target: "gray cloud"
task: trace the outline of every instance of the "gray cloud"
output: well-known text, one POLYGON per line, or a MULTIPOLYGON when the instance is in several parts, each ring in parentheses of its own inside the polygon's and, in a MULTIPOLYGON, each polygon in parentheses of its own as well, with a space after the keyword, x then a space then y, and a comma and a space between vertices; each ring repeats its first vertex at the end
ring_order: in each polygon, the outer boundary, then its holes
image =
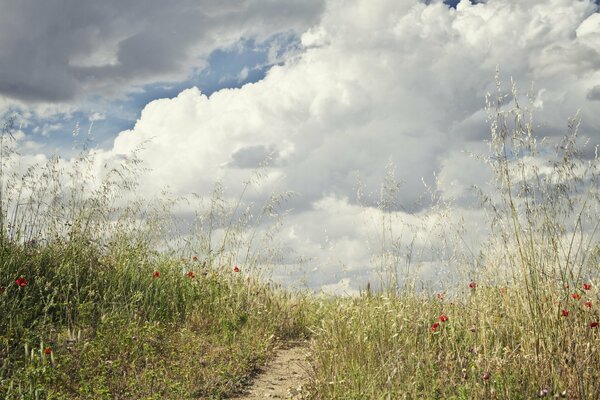
POLYGON ((263 165, 273 165, 277 162, 278 152, 272 147, 267 147, 263 145, 257 145, 255 146, 249 146, 241 148, 232 154, 232 161, 231 166, 239 168, 257 168, 263 165))
POLYGON ((322 0, 296 0, 283 2, 250 0, 239 0, 222 3, 209 0, 179 0, 166 2, 158 0, 106 1, 50 0, 41 2, 33 0, 0 0, 0 65, 0 95, 27 102, 66 102, 84 95, 104 94, 119 95, 137 86, 158 81, 178 81, 186 79, 195 69, 203 66, 203 60, 213 49, 229 45, 242 38, 254 37, 261 40, 281 31, 293 30, 302 31, 316 22, 322 8, 322 0))
POLYGON ((586 96, 587 99, 591 101, 600 101, 600 85, 597 85, 590 89, 586 96))

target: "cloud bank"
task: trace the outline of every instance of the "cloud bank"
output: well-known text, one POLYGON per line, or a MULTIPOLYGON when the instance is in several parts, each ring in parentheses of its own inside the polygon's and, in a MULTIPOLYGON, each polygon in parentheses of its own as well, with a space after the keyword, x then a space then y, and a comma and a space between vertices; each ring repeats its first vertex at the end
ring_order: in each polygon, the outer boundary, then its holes
MULTIPOLYGON (((371 223, 382 219, 376 200, 388 163, 394 163, 399 181, 400 219, 408 220, 428 213, 428 202, 419 202, 425 180, 445 199, 453 199, 466 209, 475 201, 468 188, 489 178, 482 166, 465 155, 462 150, 487 151, 484 141, 489 135, 484 112, 485 94, 494 91, 494 73, 498 66, 503 77, 512 77, 525 91, 533 81, 536 113, 540 135, 555 136, 566 132, 567 119, 580 110, 582 135, 599 144, 600 110, 600 15, 594 2, 565 0, 491 0, 477 4, 463 0, 453 9, 438 1, 426 3, 410 0, 328 0, 319 20, 302 31, 302 52, 284 64, 272 67, 263 80, 235 89, 220 90, 208 97, 195 87, 183 91, 175 98, 155 100, 145 107, 133 129, 119 133, 110 151, 100 153, 105 160, 120 156, 145 143, 143 157, 152 171, 143 182, 142 193, 156 193, 165 186, 178 193, 210 194, 215 180, 223 180, 231 197, 240 192, 242 183, 268 157, 266 183, 249 194, 249 200, 260 201, 275 191, 291 190, 297 193, 290 205, 294 209, 278 238, 282 244, 311 259, 308 277, 311 285, 351 291, 374 275, 364 268, 372 263, 378 228, 371 223), (359 183, 372 199, 360 202, 355 194, 359 183)), ((119 18, 93 29, 82 28, 82 39, 69 54, 48 54, 49 59, 68 64, 72 75, 11 89, 7 82, 0 82, 0 91, 24 98, 72 97, 82 86, 95 85, 110 88, 136 70, 140 81, 157 78, 170 79, 182 73, 194 58, 213 45, 214 34, 233 39, 246 31, 259 35, 272 20, 278 26, 303 26, 299 21, 310 20, 316 3, 296 2, 282 15, 276 4, 253 12, 259 2, 235 2, 231 9, 199 10, 190 3, 188 12, 199 18, 212 13, 218 22, 191 24, 184 31, 173 30, 168 14, 155 30, 152 26, 166 7, 156 3, 157 14, 143 19, 138 27, 121 26, 119 18), (105 50, 88 53, 85 43, 101 39, 105 50), (181 41, 185 43, 174 50, 167 44, 181 41), (128 67, 144 62, 142 71, 128 67), (59 82, 63 92, 52 90, 59 82)), ((23 71, 13 71, 17 83, 36 72, 25 66, 23 71)), ((112 16, 100 5, 97 10, 107 22, 112 16)), ((478 214, 468 224, 477 225, 478 214)))
POLYGON ((66 103, 82 99, 85 95, 102 96, 122 96, 147 84, 158 82, 177 82, 187 79, 196 71, 204 67, 208 56, 213 50, 231 45, 243 38, 264 39, 280 31, 303 31, 307 25, 315 22, 322 7, 321 0, 275 2, 271 1, 239 0, 220 2, 205 0, 177 0, 168 2, 153 0, 83 2, 75 0, 53 0, 41 2, 30 0, 17 1, 1 0, 0 31, 0 63, 4 66, 0 78, 0 96, 26 103, 66 103))

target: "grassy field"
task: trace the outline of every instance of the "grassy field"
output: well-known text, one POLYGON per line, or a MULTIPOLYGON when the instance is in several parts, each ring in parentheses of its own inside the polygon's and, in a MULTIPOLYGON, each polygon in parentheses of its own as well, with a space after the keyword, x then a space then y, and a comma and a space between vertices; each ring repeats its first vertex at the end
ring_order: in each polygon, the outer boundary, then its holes
POLYGON ((199 219, 201 228, 179 251, 173 251, 169 240, 160 244, 157 240, 166 229, 166 208, 148 209, 136 203, 122 205, 125 194, 134 191, 138 164, 135 157, 105 175, 99 185, 89 189, 85 154, 68 171, 58 159, 20 173, 10 172, 18 156, 11 147, 9 124, 2 135, 0 189, 0 399, 147 399, 226 398, 240 392, 260 365, 273 356, 274 347, 289 340, 310 339, 312 358, 307 397, 317 399, 520 399, 541 398, 600 399, 600 242, 596 233, 600 226, 599 157, 583 157, 577 135, 578 120, 569 121, 569 131, 556 145, 556 157, 550 158, 539 148, 530 116, 516 101, 510 108, 499 94, 488 105, 492 135, 489 156, 483 157, 494 173, 491 191, 479 190, 491 233, 480 252, 460 257, 462 273, 456 277, 434 291, 413 280, 400 284, 397 264, 384 265, 381 276, 393 277, 355 297, 331 297, 285 290, 259 278, 260 256, 240 265, 232 264, 233 254, 249 253, 243 231, 250 219, 234 216, 240 208, 240 200, 228 206, 213 196, 208 217, 199 219))
POLYGON ((4 245, 2 257, 0 308, 2 319, 0 323, 0 393, 3 398, 109 399, 116 398, 138 399, 219 398, 239 391, 253 371, 266 360, 277 341, 306 337, 308 332, 302 303, 289 294, 248 278, 232 266, 219 268, 192 260, 179 261, 159 260, 150 262, 141 254, 132 253, 122 257, 98 254, 95 250, 76 241, 33 249, 4 245))

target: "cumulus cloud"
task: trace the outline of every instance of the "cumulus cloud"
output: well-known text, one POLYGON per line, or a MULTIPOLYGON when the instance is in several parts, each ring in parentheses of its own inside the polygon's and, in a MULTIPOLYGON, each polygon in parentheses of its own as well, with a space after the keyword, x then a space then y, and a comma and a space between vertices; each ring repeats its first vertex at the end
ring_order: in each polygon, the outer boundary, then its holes
POLYGON ((260 41, 278 32, 293 30, 301 31, 316 21, 322 7, 321 0, 276 2, 272 1, 239 0, 223 2, 188 0, 165 1, 151 0, 84 2, 73 0, 55 0, 40 2, 29 0, 17 1, 1 0, 0 31, 0 62, 4 66, 0 75, 0 95, 25 102, 68 102, 86 95, 122 95, 142 85, 159 81, 182 81, 205 65, 205 60, 212 50, 230 45, 243 38, 254 38, 260 41))
POLYGON ((475 5, 463 0, 453 10, 440 2, 388 1, 372 2, 356 0, 349 2, 329 2, 320 22, 306 30, 302 37, 303 53, 283 66, 272 67, 264 80, 238 89, 224 90, 207 97, 197 89, 188 89, 175 98, 158 100, 148 105, 134 128, 118 135, 112 153, 126 153, 143 141, 150 140, 145 156, 153 170, 149 189, 168 183, 171 187, 206 192, 215 179, 225 179, 233 194, 247 172, 269 153, 276 154, 277 161, 269 167, 272 177, 264 193, 283 187, 297 192, 290 236, 297 240, 297 248, 313 255, 324 266, 326 253, 339 255, 327 267, 332 272, 339 264, 359 268, 370 263, 366 244, 367 233, 355 219, 377 202, 358 205, 355 193, 359 180, 368 192, 377 193, 387 162, 393 162, 403 183, 398 196, 406 211, 426 213, 426 204, 415 205, 423 191, 421 179, 431 182, 434 174, 440 176, 437 189, 442 195, 461 201, 465 207, 476 201, 468 192, 471 185, 489 177, 461 149, 486 150, 481 141, 489 136, 483 108, 485 94, 493 89, 495 68, 499 66, 503 76, 510 76, 526 87, 535 81, 537 120, 544 121, 540 133, 554 135, 564 133, 567 119, 579 108, 589 130, 582 133, 596 139, 600 116, 593 101, 594 84, 599 78, 599 28, 595 5, 589 1, 574 2, 563 0, 520 2, 509 0, 494 0, 475 5), (325 252, 323 241, 332 245, 325 252))
MULTIPOLYGON (((494 91, 494 74, 498 65, 504 78, 511 76, 526 91, 533 81, 537 130, 542 135, 556 136, 565 132, 567 119, 581 109, 582 135, 597 143, 600 120, 596 95, 600 74, 600 26, 596 7, 591 0, 574 2, 570 0, 492 0, 477 4, 462 0, 454 10, 437 0, 426 3, 412 0, 330 1, 319 21, 306 29, 302 37, 303 52, 283 65, 273 66, 263 80, 237 89, 220 90, 208 97, 196 88, 186 89, 175 98, 155 100, 146 106, 133 129, 119 133, 111 150, 102 154, 106 159, 127 153, 144 143, 143 157, 152 171, 139 190, 145 194, 155 193, 166 184, 177 192, 209 193, 215 180, 224 181, 231 196, 238 192, 260 159, 272 155, 263 187, 249 194, 251 200, 259 200, 278 190, 291 190, 297 193, 291 205, 295 208, 282 238, 285 245, 307 255, 319 269, 310 279, 345 291, 367 265, 374 264, 369 242, 377 239, 372 228, 360 221, 361 215, 372 215, 370 220, 381 221, 381 214, 372 217, 387 164, 394 163, 401 185, 397 196, 403 206, 395 208, 405 220, 429 214, 428 203, 421 201, 424 180, 444 197, 457 200, 464 209, 477 200, 468 193, 470 186, 488 178, 482 167, 461 150, 486 151, 483 142, 489 135, 484 107, 486 93, 494 91), (359 183, 371 197, 365 204, 357 201, 356 190, 359 183)), ((163 43, 149 32, 147 36, 133 35, 119 45, 114 59, 124 66, 137 63, 130 51, 140 51, 144 43, 163 43)), ((98 66, 79 65, 78 82, 98 76, 101 82, 115 81, 125 73, 109 64, 98 66)), ((154 59, 142 75, 177 71, 154 59)), ((471 213, 472 221, 466 223, 476 226, 482 214, 471 213)), ((185 56, 169 53, 167 57, 185 62, 185 56)), ((231 16, 232 11, 216 9, 215 14, 231 16)))

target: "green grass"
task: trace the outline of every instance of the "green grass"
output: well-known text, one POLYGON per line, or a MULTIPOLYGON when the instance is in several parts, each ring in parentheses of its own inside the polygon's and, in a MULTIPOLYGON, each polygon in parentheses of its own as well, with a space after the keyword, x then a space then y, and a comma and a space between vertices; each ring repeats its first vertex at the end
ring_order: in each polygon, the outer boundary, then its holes
POLYGON ((292 295, 249 278, 243 272, 235 273, 232 266, 217 267, 190 260, 149 260, 140 252, 117 258, 101 255, 94 248, 77 241, 31 249, 5 243, 2 250, 0 313, 3 317, 0 321, 0 397, 5 398, 84 398, 88 399, 115 398, 220 398, 240 390, 257 367, 263 364, 277 341, 307 336, 304 309, 292 295), (19 287, 15 282, 21 276, 28 283, 19 287))

